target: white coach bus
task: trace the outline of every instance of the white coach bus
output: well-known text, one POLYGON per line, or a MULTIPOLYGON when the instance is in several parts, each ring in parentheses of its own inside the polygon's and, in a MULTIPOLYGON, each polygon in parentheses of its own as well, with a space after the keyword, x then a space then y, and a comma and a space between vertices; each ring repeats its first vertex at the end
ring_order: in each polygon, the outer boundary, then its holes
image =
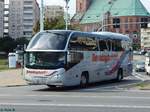
POLYGON ((79 85, 84 86, 90 83, 98 82, 100 81, 116 79, 118 81, 122 80, 124 76, 132 75, 132 53, 131 49, 132 45, 130 38, 128 36, 116 33, 106 32, 84 32, 67 30, 49 30, 47 31, 40 32, 34 36, 27 47, 26 51, 25 62, 24 75, 26 80, 30 82, 35 84, 39 84, 51 86, 72 86, 79 85))

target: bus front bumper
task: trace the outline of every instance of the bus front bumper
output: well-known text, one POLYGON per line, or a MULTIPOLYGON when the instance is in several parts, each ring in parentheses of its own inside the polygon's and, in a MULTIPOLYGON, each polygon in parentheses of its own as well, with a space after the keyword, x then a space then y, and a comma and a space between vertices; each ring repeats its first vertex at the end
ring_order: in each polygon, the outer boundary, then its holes
POLYGON ((43 85, 50 85, 63 86, 62 77, 58 76, 60 75, 55 75, 53 76, 45 76, 43 77, 39 76, 27 77, 25 78, 27 82, 28 81, 30 84, 43 85))

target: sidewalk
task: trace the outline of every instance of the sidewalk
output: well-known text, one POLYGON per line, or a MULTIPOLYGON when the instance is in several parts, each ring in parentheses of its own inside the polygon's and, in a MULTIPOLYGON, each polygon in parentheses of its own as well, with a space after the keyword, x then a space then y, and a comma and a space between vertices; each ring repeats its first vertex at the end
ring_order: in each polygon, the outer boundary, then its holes
POLYGON ((21 74, 21 69, 12 69, 14 70, 10 69, 12 70, 0 71, 0 87, 13 86, 18 86, 27 85, 26 81, 24 79, 23 81, 23 76, 21 74))

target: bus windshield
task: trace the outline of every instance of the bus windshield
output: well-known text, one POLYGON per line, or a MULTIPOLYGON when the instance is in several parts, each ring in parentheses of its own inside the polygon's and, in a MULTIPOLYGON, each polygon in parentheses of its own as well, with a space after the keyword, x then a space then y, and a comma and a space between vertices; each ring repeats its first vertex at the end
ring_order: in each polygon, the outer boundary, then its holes
POLYGON ((48 31, 46 32, 42 32, 37 35, 32 39, 27 48, 27 50, 64 50, 67 42, 68 37, 70 33, 68 32, 64 32, 52 31, 48 31))
POLYGON ((25 65, 27 68, 38 69, 53 69, 64 68, 64 66, 66 62, 66 53, 64 52, 27 52, 26 55, 26 59, 25 63, 26 61, 25 65))

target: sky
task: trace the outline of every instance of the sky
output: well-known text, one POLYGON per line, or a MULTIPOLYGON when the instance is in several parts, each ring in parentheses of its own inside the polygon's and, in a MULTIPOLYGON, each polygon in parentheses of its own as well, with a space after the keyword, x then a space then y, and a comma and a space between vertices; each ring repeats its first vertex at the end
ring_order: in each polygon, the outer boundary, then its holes
MULTIPOLYGON (((43 0, 44 1, 44 5, 60 5, 64 7, 65 7, 65 1, 63 0, 43 0)), ((74 14, 76 10, 76 0, 70 0, 69 3, 69 12, 71 15, 75 15, 74 14)), ((40 1, 42 0, 38 0, 37 1, 40 5, 40 1)), ((7 4, 9 0, 5 0, 5 1, 7 4)))
MULTIPOLYGON (((63 0, 44 0, 44 5, 60 5, 65 7, 65 1, 63 0)), ((75 12, 76 10, 76 0, 70 0, 69 3, 69 12, 72 16, 75 12)), ((37 0, 37 1, 40 5, 40 1, 42 0, 37 0)))
POLYGON ((141 0, 141 1, 149 12, 150 12, 150 0, 141 0))

